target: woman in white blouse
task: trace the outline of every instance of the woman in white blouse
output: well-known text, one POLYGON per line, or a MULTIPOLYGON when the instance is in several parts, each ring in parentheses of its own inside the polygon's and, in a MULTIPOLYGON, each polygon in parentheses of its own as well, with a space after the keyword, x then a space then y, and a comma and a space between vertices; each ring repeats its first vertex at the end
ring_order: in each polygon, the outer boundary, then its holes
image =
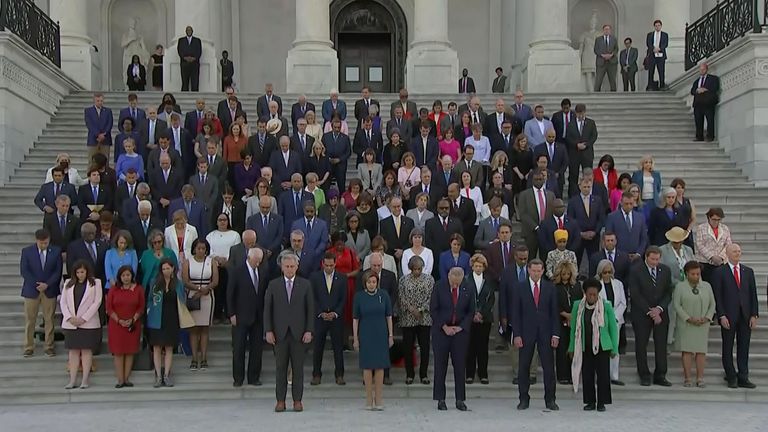
MULTIPOLYGON (((72 184, 76 188, 87 183, 88 180, 80 177, 77 169, 70 166, 71 160, 70 155, 66 153, 58 153, 56 161, 56 167, 60 166, 64 169, 65 177, 65 182, 72 184)), ((44 184, 45 183, 53 182, 52 172, 53 166, 47 170, 44 184)))
POLYGON ((241 243, 240 235, 236 231, 232 230, 229 224, 229 219, 226 214, 222 213, 217 216, 216 223, 217 229, 209 233, 206 238, 210 246, 210 256, 216 263, 218 267, 219 284, 216 289, 214 312, 214 317, 218 320, 224 319, 224 307, 226 300, 225 290, 227 286, 228 276, 226 265, 228 261, 231 247, 241 243))
POLYGON ((187 223, 187 218, 185 210, 179 209, 173 213, 172 218, 173 224, 166 228, 164 234, 166 247, 172 250, 178 258, 179 264, 191 256, 191 244, 199 237, 195 227, 187 223))
POLYGON ((461 172, 460 185, 460 195, 473 201, 476 212, 476 218, 475 225, 478 225, 481 218, 483 203, 482 193, 479 187, 475 186, 473 183, 471 174, 467 171, 461 172))
POLYGON ((403 277, 411 273, 408 264, 412 256, 419 256, 424 262, 423 272, 426 274, 431 274, 434 263, 434 258, 432 250, 423 246, 423 241, 424 231, 418 228, 411 229, 410 238, 411 248, 404 250, 401 261, 401 268, 403 277))
POLYGON ((465 138, 464 148, 467 145, 472 145, 475 150, 473 161, 480 162, 483 167, 482 181, 488 177, 491 155, 491 144, 488 138, 482 134, 483 128, 480 123, 472 124, 472 136, 465 138))
MULTIPOLYGON (((601 282, 601 289, 599 293, 601 299, 610 301, 614 309, 617 325, 621 331, 625 323, 624 315, 627 308, 627 300, 625 294, 623 283, 621 281, 614 278, 614 267, 611 261, 607 259, 603 259, 598 264, 596 278, 601 282)), ((610 377, 612 385, 625 385, 619 379, 619 355, 610 359, 610 377)))

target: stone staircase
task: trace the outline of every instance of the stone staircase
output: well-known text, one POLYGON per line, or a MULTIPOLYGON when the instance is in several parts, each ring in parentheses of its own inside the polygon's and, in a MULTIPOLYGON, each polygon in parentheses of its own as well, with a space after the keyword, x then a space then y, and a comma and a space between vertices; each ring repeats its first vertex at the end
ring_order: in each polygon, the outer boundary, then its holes
MULTIPOLYGON (((273 398, 274 363, 268 351, 264 356, 263 387, 231 388, 230 329, 218 325, 211 330, 211 368, 204 372, 189 373, 187 359, 177 356, 175 368, 177 386, 172 389, 151 389, 151 373, 137 372, 133 379, 138 387, 114 391, 110 357, 104 354, 98 358, 100 368, 93 378, 93 386, 88 390, 64 391, 66 355, 60 345, 57 358, 44 358, 39 347, 35 358, 21 359, 21 346, 23 319, 18 258, 20 249, 33 241, 33 233, 41 224, 42 217, 31 201, 58 152, 68 152, 76 169, 86 169, 85 131, 83 124, 83 108, 91 104, 91 93, 79 92, 64 99, 53 117, 0 194, 0 226, 0 404, 21 403, 51 403, 124 400, 273 398)), ((639 94, 566 94, 574 103, 587 103, 589 116, 597 121, 600 137, 596 145, 596 160, 604 153, 613 154, 620 172, 632 172, 642 154, 653 154, 665 185, 674 177, 683 177, 688 185, 687 194, 696 206, 699 221, 705 221, 704 214, 710 206, 723 207, 734 239, 742 245, 745 263, 755 268, 758 283, 761 287, 768 275, 768 231, 762 229, 768 207, 768 190, 755 188, 715 143, 693 142, 693 119, 682 101, 668 93, 639 94)), ((682 374, 677 352, 670 358, 668 378, 676 384, 670 389, 640 387, 636 377, 632 352, 622 358, 622 378, 629 385, 613 388, 617 401, 636 399, 752 401, 768 401, 768 330, 759 327, 752 336, 751 377, 758 387, 755 391, 729 390, 721 382, 719 328, 712 327, 707 375, 709 386, 705 389, 684 389, 680 384, 682 374)), ((469 386, 469 397, 517 397, 516 387, 512 385, 507 355, 491 352, 490 386, 469 386)), ((345 398, 362 396, 356 354, 346 353, 348 386, 333 385, 328 377, 320 387, 308 387, 308 398, 345 398)), ((405 371, 395 368, 393 372, 394 386, 386 389, 387 397, 431 398, 431 386, 404 386, 405 371)), ((548 114, 557 110, 563 95, 527 95, 526 103, 543 104, 548 114)), ((195 96, 203 96, 210 107, 223 97, 219 94, 176 95, 183 110, 193 108, 195 96)), ((456 95, 411 95, 418 106, 431 107, 433 100, 464 102, 456 95)), ((112 92, 105 95, 105 103, 116 115, 126 103, 126 92, 112 92)), ((375 95, 381 101, 383 121, 389 120, 389 104, 396 99, 396 94, 375 95)), ((162 94, 155 92, 140 93, 140 106, 158 105, 162 94)), ((239 95, 246 113, 256 113, 256 95, 239 95)), ((341 95, 348 103, 350 114, 348 120, 351 133, 357 126, 351 112, 356 95, 341 95)), ((480 95, 487 112, 492 110, 496 95, 480 95)), ((298 95, 282 95, 286 114, 298 95)), ((574 397, 572 391, 562 385, 558 390, 558 398, 574 397)), ((306 95, 318 108, 327 95, 306 95)), ((331 376, 332 358, 326 352, 326 377, 331 376)), ((534 397, 542 397, 541 379, 532 389, 534 397)), ((765 298, 760 292, 760 310, 766 312, 765 298)))

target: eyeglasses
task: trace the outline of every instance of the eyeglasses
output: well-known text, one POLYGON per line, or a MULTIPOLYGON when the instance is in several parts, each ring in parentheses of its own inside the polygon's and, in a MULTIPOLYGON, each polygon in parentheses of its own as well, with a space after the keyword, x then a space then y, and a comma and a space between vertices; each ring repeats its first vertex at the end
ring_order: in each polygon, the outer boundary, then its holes
POLYGON ((451 208, 447 206, 441 206, 437 208, 440 210, 448 210, 451 208))

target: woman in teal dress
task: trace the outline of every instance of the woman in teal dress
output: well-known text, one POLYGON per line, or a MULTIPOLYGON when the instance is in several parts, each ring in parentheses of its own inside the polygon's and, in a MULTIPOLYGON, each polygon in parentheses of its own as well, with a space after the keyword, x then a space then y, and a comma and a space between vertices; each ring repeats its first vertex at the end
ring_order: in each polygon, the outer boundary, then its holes
POLYGON ((684 267, 686 279, 676 285, 673 295, 672 307, 676 312, 675 342, 674 349, 682 352, 682 359, 685 387, 692 387, 691 374, 692 364, 695 356, 696 370, 696 386, 700 388, 705 387, 703 375, 709 338, 710 324, 715 313, 715 300, 712 288, 708 282, 701 280, 701 265, 696 261, 689 261, 684 267))
POLYGON ((367 271, 362 278, 364 285, 364 291, 355 296, 353 307, 353 326, 354 348, 359 351, 359 363, 363 373, 366 395, 366 409, 379 411, 383 409, 382 398, 382 390, 384 374, 384 369, 390 368, 389 349, 393 344, 393 330, 391 301, 386 291, 378 289, 378 276, 371 271, 367 271))
MULTIPOLYGON (((145 250, 139 260, 141 279, 141 286, 146 287, 151 287, 156 279, 159 272, 159 265, 161 261, 166 258, 170 260, 174 265, 174 267, 178 267, 177 257, 171 249, 164 247, 164 234, 158 230, 154 230, 148 235, 149 248, 145 250)), ((149 288, 147 288, 147 293, 149 293, 149 288)))

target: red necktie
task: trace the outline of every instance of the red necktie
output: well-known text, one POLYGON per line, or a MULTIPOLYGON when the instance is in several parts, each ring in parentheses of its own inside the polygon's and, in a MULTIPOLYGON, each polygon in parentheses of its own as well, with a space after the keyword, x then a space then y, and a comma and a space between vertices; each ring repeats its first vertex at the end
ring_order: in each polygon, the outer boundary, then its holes
POLYGON ((458 287, 453 287, 451 290, 453 307, 452 320, 452 324, 456 324, 456 307, 458 300, 458 287))
POLYGON ((539 212, 539 221, 541 221, 545 219, 546 209, 546 204, 544 196, 542 189, 538 190, 539 212))
POLYGON ((563 230, 564 228, 563 222, 561 217, 559 217, 558 220, 558 228, 559 230, 563 230))
POLYGON ((448 221, 447 223, 447 218, 443 220, 443 227, 445 231, 447 231, 448 221))
POLYGON ((540 295, 540 290, 538 282, 534 282, 533 293, 534 301, 537 308, 538 308, 540 295))
POLYGON ((733 271, 734 277, 736 284, 739 289, 741 288, 740 274, 738 265, 735 265, 733 271))

